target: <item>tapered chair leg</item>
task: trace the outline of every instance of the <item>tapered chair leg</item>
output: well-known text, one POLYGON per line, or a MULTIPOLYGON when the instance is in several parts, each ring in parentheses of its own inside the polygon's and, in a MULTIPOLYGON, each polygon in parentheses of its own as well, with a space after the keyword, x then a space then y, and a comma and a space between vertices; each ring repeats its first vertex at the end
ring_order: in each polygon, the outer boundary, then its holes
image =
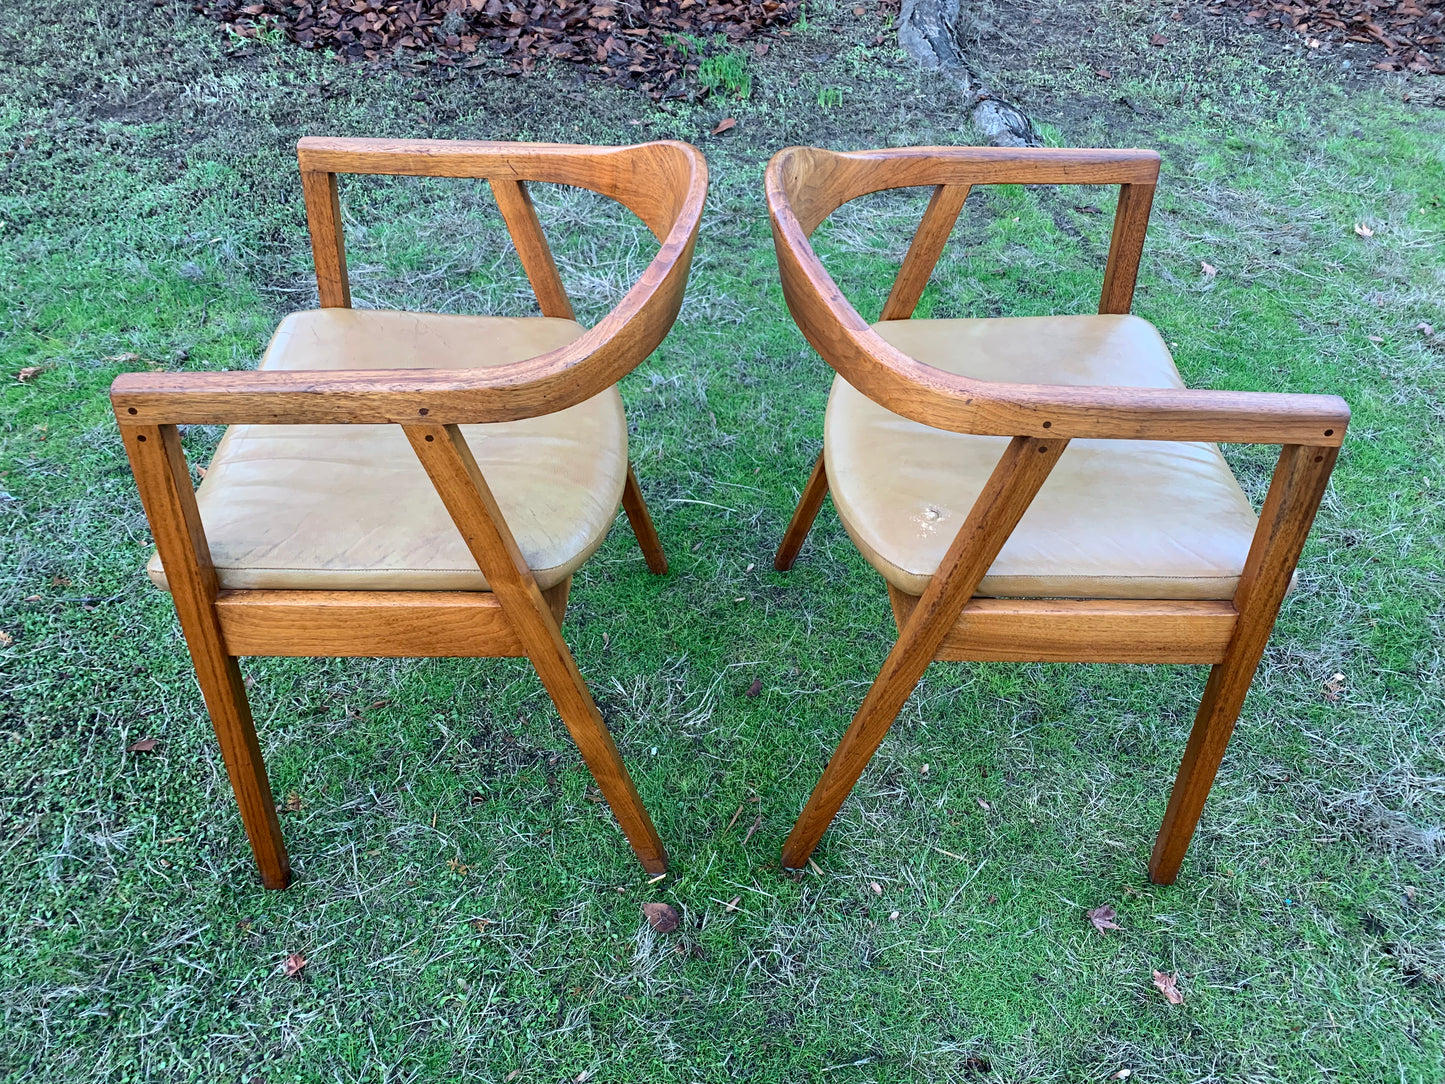
POLYGON ((641 864, 651 874, 667 871, 666 851, 554 618, 457 425, 404 425, 405 433, 508 619, 641 864))
POLYGON ((1179 768, 1164 819, 1156 840, 1149 866, 1150 880, 1158 884, 1174 884, 1241 710, 1259 660, 1232 649, 1225 661, 1213 667, 1179 768))
POLYGON ((265 887, 269 889, 287 888, 291 878, 289 858, 281 834, 274 801, 237 660, 232 656, 198 659, 193 646, 192 655, 196 671, 258 869, 265 887))
POLYGON ((1212 668, 1149 864, 1149 877, 1157 884, 1173 884, 1177 876, 1310 530, 1339 450, 1293 445, 1282 448, 1235 598, 1239 618, 1224 660, 1212 668))
POLYGON ((658 575, 664 575, 668 569, 667 559, 639 486, 631 463, 629 461, 623 496, 623 506, 634 534, 650 571, 658 575))
POLYGON ((784 845, 782 861, 785 868, 802 868, 878 747, 960 613, 1066 447, 1067 440, 1013 437, 909 618, 784 845))
POLYGON ((214 606, 217 582, 176 427, 121 425, 122 434, 186 642, 263 883, 269 889, 285 888, 290 880, 290 862, 282 839, 271 791, 237 661, 227 651, 214 606))
POLYGON ((775 556, 774 566, 779 572, 791 569, 816 518, 828 489, 824 454, 820 452, 800 499, 775 556))

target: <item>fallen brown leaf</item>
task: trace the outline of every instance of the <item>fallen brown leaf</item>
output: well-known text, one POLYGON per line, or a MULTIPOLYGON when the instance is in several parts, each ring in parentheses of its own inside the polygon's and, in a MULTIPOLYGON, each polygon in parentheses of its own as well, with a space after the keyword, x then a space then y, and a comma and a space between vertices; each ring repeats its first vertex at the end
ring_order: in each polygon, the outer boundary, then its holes
POLYGON ((1371 238, 1374 234, 1374 230, 1366 225, 1358 223, 1354 225, 1354 232, 1359 236, 1363 238, 1371 238))
POLYGON ((1206 279, 1211 279, 1216 276, 1218 269, 1207 262, 1201 261, 1201 271, 1206 279))
POLYGON ((1155 970, 1153 974, 1153 982, 1170 1004, 1175 1005, 1183 1004, 1184 998, 1177 988, 1177 976, 1155 970))
POLYGON ((308 962, 306 958, 298 953, 291 953, 282 964, 282 969, 287 978, 295 978, 306 966, 308 962))
POLYGON ((12 635, 4 630, 0 630, 0 647, 6 647, 10 646, 14 643, 14 639, 12 635))
POLYGON ((42 367, 38 366, 28 366, 20 369, 16 376, 17 381, 21 383, 26 383, 42 372, 42 367))
POLYGON ((103 357, 102 360, 123 363, 130 363, 139 360, 139 354, 132 352, 127 352, 116 355, 103 357))
POLYGON ((288 793, 281 809, 287 812, 296 812, 301 810, 303 806, 303 802, 301 797, 298 792, 293 791, 288 793))
POLYGON ((869 886, 875 895, 881 896, 883 891, 880 885, 876 882, 870 882, 870 886, 869 886))
POLYGON ((642 904, 642 910, 652 928, 660 933, 669 933, 677 929, 680 923, 679 917, 675 909, 666 903, 656 902, 642 904))
POLYGON ((1112 72, 1106 69, 1096 69, 1094 73, 1097 77, 1103 80, 1108 80, 1112 79, 1112 72))
POLYGON ((739 805, 737 809, 732 816, 725 829, 731 829, 739 818, 746 804, 746 797, 739 805))
POLYGON ((1415 325, 1415 330, 1422 332, 1426 337, 1435 335, 1435 328, 1430 324, 1423 321, 1415 325))
POLYGON ((133 743, 127 749, 128 752, 149 752, 154 750, 158 744, 158 740, 154 738, 144 738, 133 743))
POLYGON ((1116 912, 1112 905, 1105 904, 1085 912, 1093 927, 1102 935, 1108 930, 1122 930, 1122 927, 1115 922, 1116 912))
POLYGON ((1156 33, 1150 37, 1149 42, 1150 46, 1161 47, 1168 44, 1168 39, 1162 35, 1156 33))
POLYGON ((735 127, 737 123, 735 118, 728 117, 721 120, 712 131, 711 134, 717 135, 727 131, 735 127))
POLYGON ((977 802, 980 808, 985 811, 990 811, 992 807, 988 802, 981 798, 977 798, 977 802))
POLYGON ((725 905, 725 913, 731 913, 740 909, 741 896, 736 896, 725 905))
POLYGON ((745 846, 748 843, 754 833, 761 827, 762 821, 761 815, 759 814, 752 825, 745 834, 744 838, 742 842, 745 846))
POLYGON ((745 695, 750 698, 756 698, 760 695, 762 688, 761 678, 755 678, 746 691, 745 695))

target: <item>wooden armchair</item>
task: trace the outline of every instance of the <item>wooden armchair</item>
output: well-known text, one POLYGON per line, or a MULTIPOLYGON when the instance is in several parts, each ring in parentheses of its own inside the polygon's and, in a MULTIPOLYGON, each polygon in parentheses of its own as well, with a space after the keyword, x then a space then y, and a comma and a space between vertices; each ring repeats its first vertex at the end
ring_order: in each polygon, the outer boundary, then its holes
POLYGON ((653 874, 666 870, 666 853, 560 631, 571 575, 601 543, 622 504, 652 572, 665 573, 667 564, 627 457, 627 428, 616 383, 648 356, 668 332, 681 305, 708 180, 698 149, 675 141, 620 148, 508 143, 306 138, 297 147, 322 308, 285 317, 256 372, 124 374, 112 385, 112 402, 157 548, 151 577, 170 590, 263 881, 271 889, 288 884, 290 867, 236 657, 240 656, 525 656, 530 659, 641 863, 653 874), (337 173, 487 178, 544 314, 534 319, 351 310, 337 189, 337 173), (577 324, 527 193, 529 181, 562 183, 594 190, 630 208, 660 240, 661 249, 619 304, 590 330, 577 324), (176 427, 191 424, 229 425, 199 491, 194 491, 176 427))
POLYGON ((1350 414, 1340 397, 1187 390, 1156 330, 1129 311, 1159 165, 1157 153, 1140 150, 921 148, 845 153, 790 147, 772 158, 765 181, 786 302, 807 340, 837 372, 826 415, 824 447, 776 555, 776 568, 790 569, 829 487, 844 528, 887 583, 900 635, 785 843, 783 865, 800 868, 809 856, 932 659, 1211 664, 1211 671, 1149 866, 1150 879, 1167 885, 1175 879, 1326 487, 1350 414), (1119 184, 1120 192, 1098 315, 980 320, 910 320, 972 184, 1119 184), (868 325, 842 295, 808 244, 812 233, 838 206, 867 193, 907 186, 933 186, 932 197, 877 324, 868 325), (1282 444, 1283 449, 1258 518, 1214 442, 1282 444))

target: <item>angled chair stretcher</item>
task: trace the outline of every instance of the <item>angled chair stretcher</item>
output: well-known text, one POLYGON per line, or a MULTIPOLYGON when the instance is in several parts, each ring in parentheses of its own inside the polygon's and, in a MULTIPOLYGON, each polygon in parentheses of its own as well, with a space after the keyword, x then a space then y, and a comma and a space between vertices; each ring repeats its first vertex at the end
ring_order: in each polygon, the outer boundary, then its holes
MULTIPOLYGON (((680 308, 706 190, 706 165, 697 149, 674 141, 619 148, 507 143, 306 138, 297 145, 322 310, 286 318, 260 371, 123 374, 110 395, 158 552, 152 574, 172 595, 263 882, 270 889, 288 884, 290 867, 237 660, 240 655, 525 657, 530 660, 641 863, 652 874, 666 870, 667 854, 560 631, 572 571, 600 542, 620 500, 651 571, 665 573, 667 563, 625 451, 626 426, 614 386, 661 343, 680 308), (487 178, 544 315, 534 321, 352 311, 337 185, 337 173, 487 178), (177 427, 192 424, 230 425, 206 483, 228 472, 234 489, 246 481, 247 450, 280 433, 299 442, 337 431, 366 445, 357 461, 387 476, 377 491, 433 503, 457 533, 426 548, 452 550, 434 569, 366 567, 363 546, 345 555, 350 567, 308 553, 309 568, 269 567, 255 555, 290 546, 294 557, 305 531, 224 544, 256 567, 236 568, 214 562, 201 506, 228 532, 266 530, 255 510, 226 519, 220 488, 194 492, 177 427), (477 462, 475 438, 525 450, 527 432, 500 423, 548 424, 551 415, 580 410, 616 443, 608 491, 592 500, 587 537, 564 538, 544 591, 493 489, 508 480, 514 515, 520 488, 501 462, 490 479, 477 462), (614 199, 636 214, 660 241, 660 250, 618 305, 590 330, 571 324, 572 310, 529 198, 527 182, 574 184, 614 199), (315 367, 287 362, 301 356, 297 340, 323 352, 315 367), (457 352, 458 367, 437 368, 439 343, 457 352), (408 348, 419 362, 415 367, 384 367, 408 348), (300 574, 304 588, 273 586, 300 574), (425 478, 397 458, 398 452, 420 466, 425 478), (228 440, 232 463, 218 470, 228 440), (358 357, 370 366, 343 367, 358 357)), ((404 531, 413 517, 394 507, 373 521, 377 533, 404 531)), ((524 517, 534 549, 556 543, 532 523, 541 515, 524 517)), ((425 558, 410 552, 390 565, 407 566, 425 558)))
MULTIPOLYGON (((920 148, 841 153, 793 147, 776 154, 767 170, 767 192, 785 299, 804 336, 837 372, 825 443, 775 556, 775 568, 790 569, 827 494, 836 454, 854 472, 865 458, 845 443, 862 435, 887 441, 915 473, 937 479, 953 469, 933 462, 941 452, 997 456, 991 472, 953 494, 977 493, 944 553, 917 545, 906 568, 897 554, 912 544, 885 513, 856 477, 832 479, 849 482, 847 530, 885 577, 900 634, 784 845, 784 866, 800 868, 809 857, 931 660, 1202 663, 1212 667, 1149 863, 1154 882, 1174 883, 1325 490, 1350 417, 1339 397, 1185 389, 1156 331, 1129 314, 1160 160, 1152 151, 983 148, 920 148), (935 322, 910 320, 972 184, 1119 184, 1120 193, 1097 316, 935 322), (1047 541, 1069 537, 1071 487, 1088 487, 1087 462, 1107 463, 1110 455, 1149 463, 1161 478, 1208 474, 1236 537, 1238 563, 1196 583, 1138 576, 1119 568, 1049 576, 1047 541), (866 323, 839 291, 810 246, 809 236, 837 207, 868 192, 927 185, 934 191, 876 326, 866 323), (1257 521, 1215 446, 1228 443, 1277 443, 1283 448, 1257 521), (1137 362, 1145 374, 1134 387, 1090 378, 1137 362), (1044 488, 1072 442, 1080 442, 1066 485, 1044 488), (914 357, 894 341, 928 346, 914 357), (1076 379, 1049 381, 1049 366, 1076 379), (1045 379, 1015 376, 1032 365, 1045 379), (986 380, 957 369, 989 372, 986 380)), ((873 461, 889 462, 881 447, 870 446, 873 461)), ((1087 519, 1081 497, 1072 512, 1087 519)), ((915 536, 939 529, 925 522, 915 536)))

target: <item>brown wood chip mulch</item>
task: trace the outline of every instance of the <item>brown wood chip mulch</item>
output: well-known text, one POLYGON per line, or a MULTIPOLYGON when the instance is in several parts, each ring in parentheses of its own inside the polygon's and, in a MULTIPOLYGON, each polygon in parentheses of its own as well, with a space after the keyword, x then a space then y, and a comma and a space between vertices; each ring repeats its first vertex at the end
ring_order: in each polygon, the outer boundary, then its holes
POLYGON ((1385 47, 1386 56, 1373 66, 1379 70, 1445 74, 1445 0, 1214 0, 1206 10, 1219 15, 1227 9, 1242 11, 1245 24, 1295 30, 1316 48, 1323 42, 1338 41, 1368 42, 1385 47))
MULTIPOLYGON (((241 36, 253 38, 276 30, 303 48, 331 50, 353 60, 376 60, 396 54, 444 67, 479 68, 491 56, 503 58, 512 74, 530 72, 543 57, 584 65, 612 81, 643 90, 657 100, 691 93, 686 76, 697 69, 700 56, 792 22, 801 0, 619 0, 609 3, 496 0, 202 0, 193 10, 219 20, 241 36)), ((768 47, 764 40, 753 47, 760 52, 768 47)))

